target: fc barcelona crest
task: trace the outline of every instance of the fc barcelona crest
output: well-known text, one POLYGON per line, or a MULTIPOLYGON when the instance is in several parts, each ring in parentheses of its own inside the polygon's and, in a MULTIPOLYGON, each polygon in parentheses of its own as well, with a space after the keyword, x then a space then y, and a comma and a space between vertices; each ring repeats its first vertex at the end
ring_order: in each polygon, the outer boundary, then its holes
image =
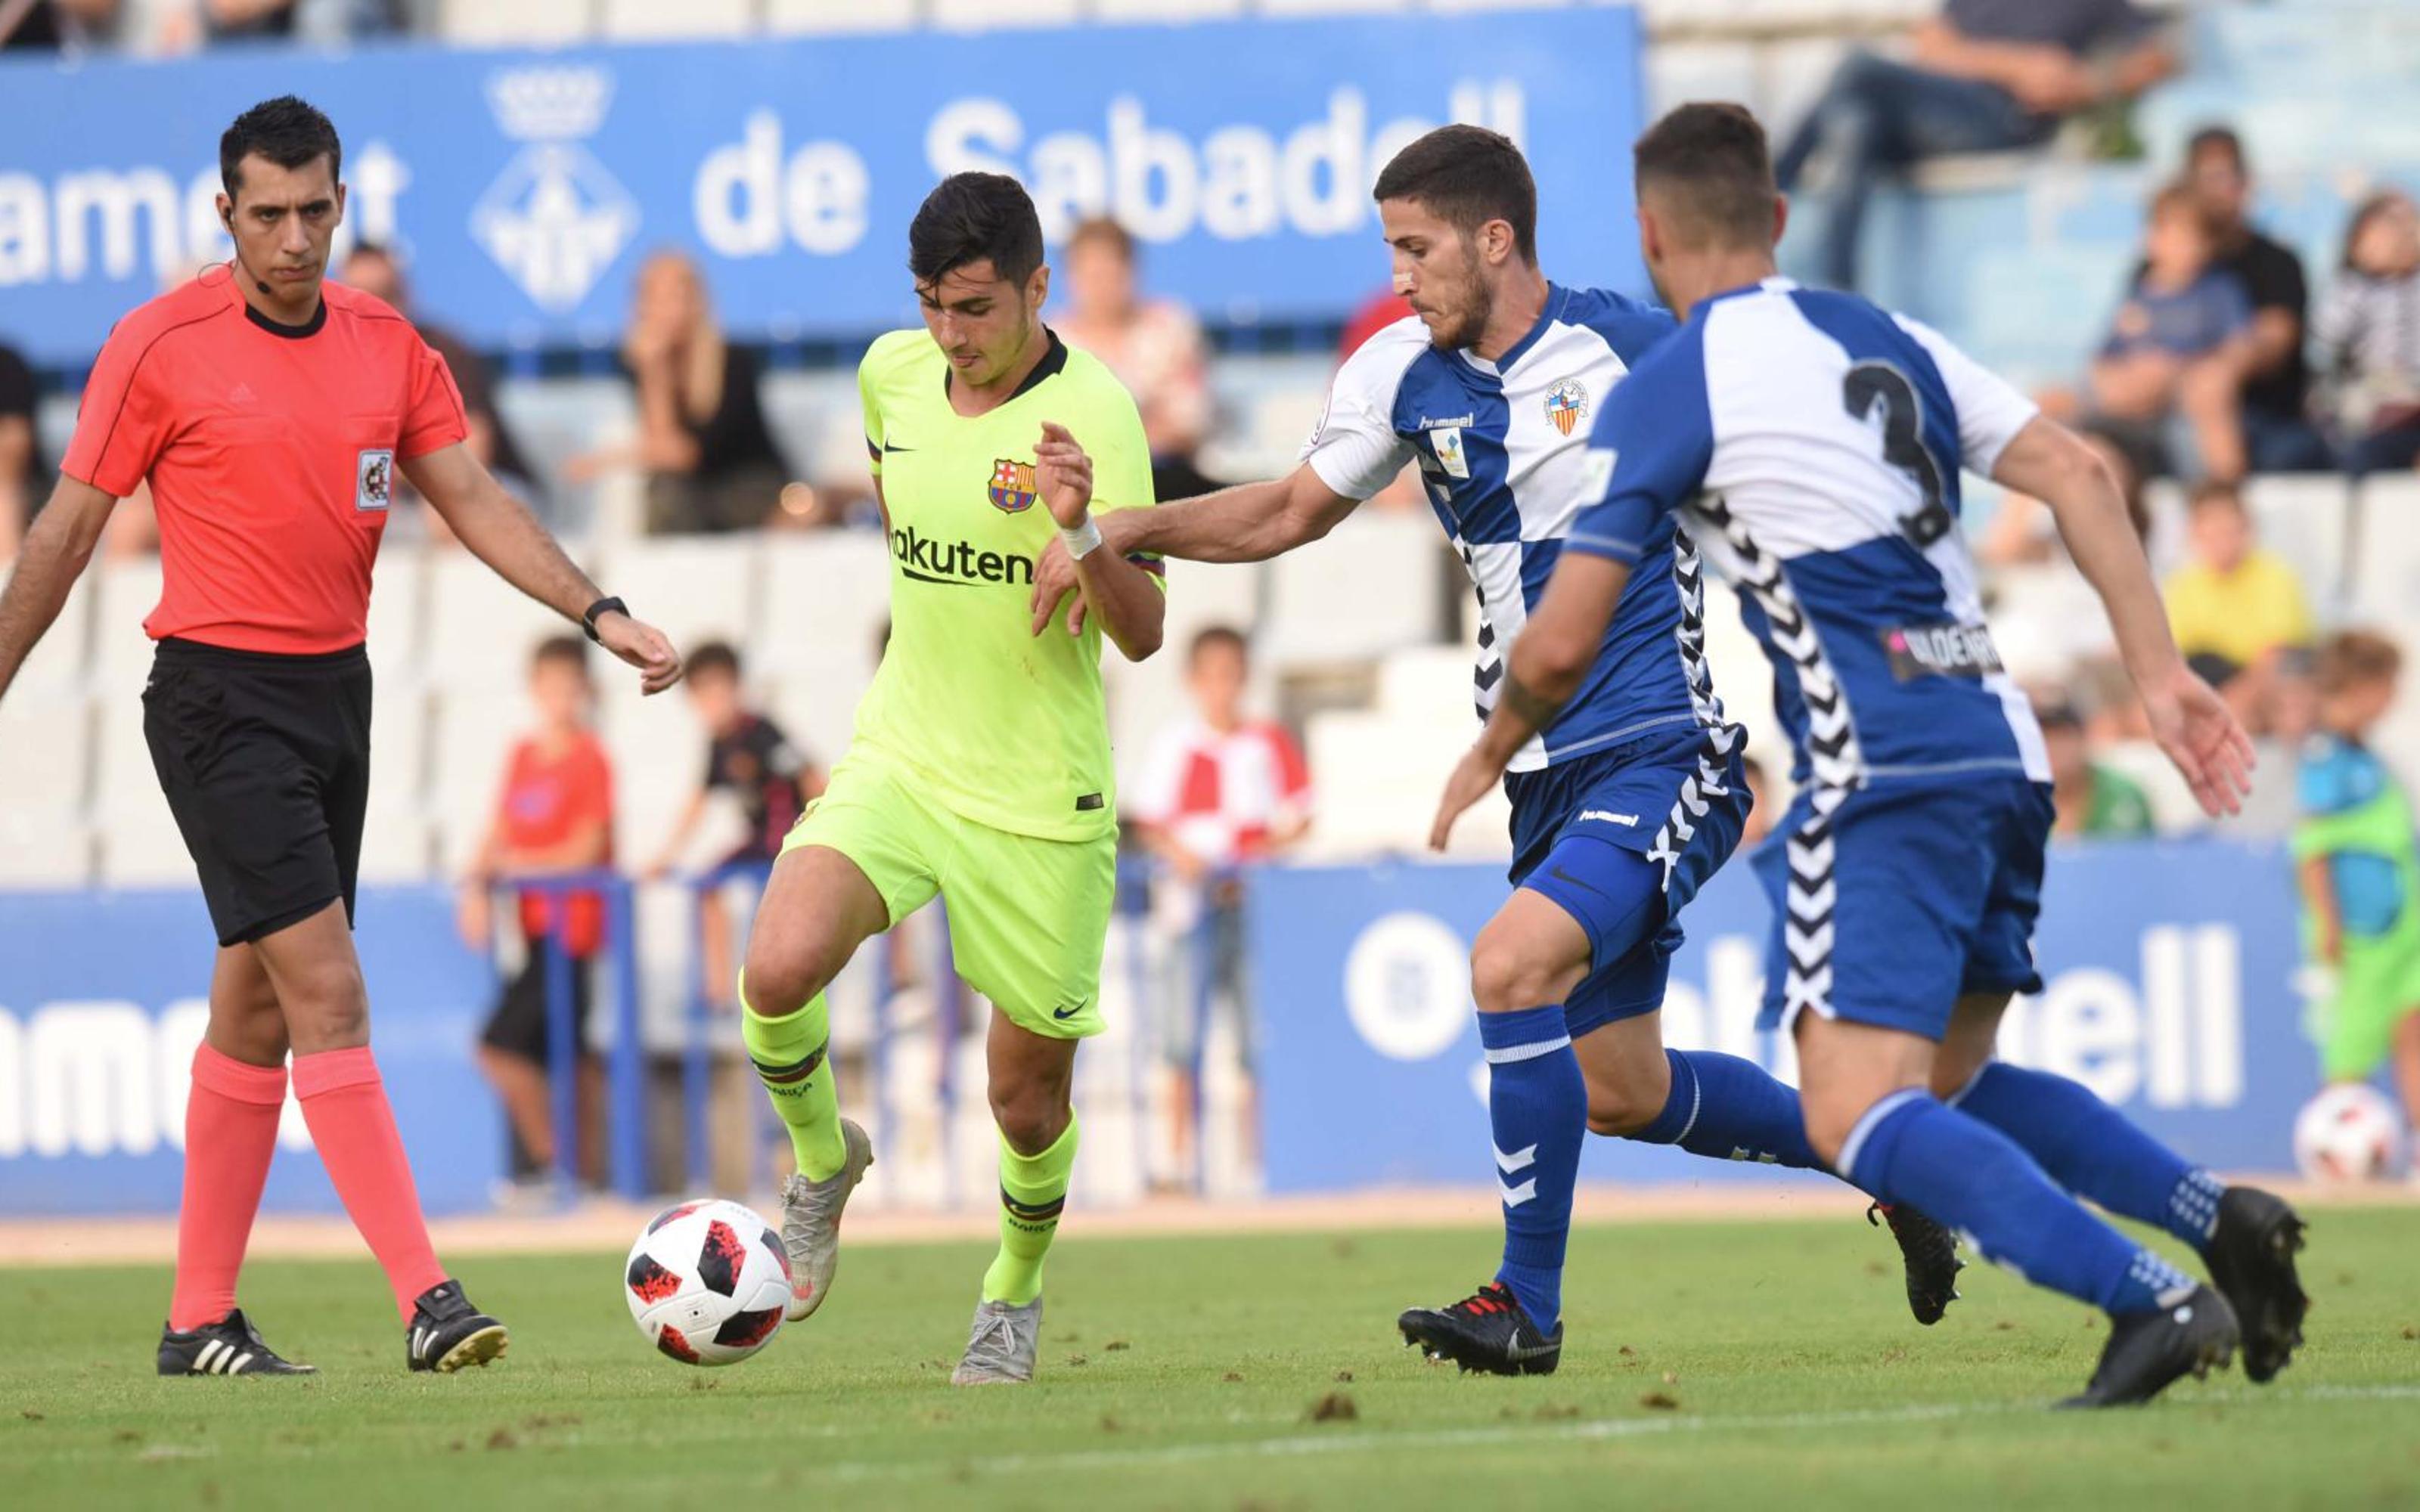
POLYGON ((1545 411, 1561 435, 1568 437, 1574 434, 1576 427, 1590 414, 1590 398, 1586 389, 1577 379, 1566 379, 1555 385, 1546 396, 1544 403, 1545 411))
POLYGON ((1005 514, 1018 514, 1032 507, 1037 497, 1035 469, 1032 464, 1002 458, 996 461, 989 487, 989 501, 1005 514))

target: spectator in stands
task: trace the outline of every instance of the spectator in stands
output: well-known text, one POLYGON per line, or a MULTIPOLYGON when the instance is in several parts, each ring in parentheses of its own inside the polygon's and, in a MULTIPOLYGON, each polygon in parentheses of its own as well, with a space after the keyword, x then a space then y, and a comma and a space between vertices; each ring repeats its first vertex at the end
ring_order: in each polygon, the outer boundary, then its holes
POLYGON ((1210 492, 1218 486, 1200 472, 1195 461, 1212 421, 1213 404, 1207 378, 1207 345, 1195 316, 1172 301, 1139 297, 1136 246, 1130 234, 1114 220, 1097 217, 1080 224, 1070 236, 1063 255, 1072 301, 1059 328, 1065 340, 1103 361, 1132 394, 1140 413, 1152 456, 1156 497, 1164 501, 1210 492))
POLYGON ((2335 387, 2335 414, 2345 444, 2344 468, 2357 477, 2382 471, 2409 471, 2420 462, 2420 209, 2408 195, 2389 190, 2371 196, 2359 207, 2348 229, 2338 280, 2320 305, 2314 323, 2322 369, 2335 387))
MULTIPOLYGON (((594 698, 585 640, 568 636, 543 640, 533 653, 528 684, 537 727, 511 748, 495 814, 462 890, 458 919, 464 942, 484 955, 493 949, 492 897, 501 883, 591 871, 612 863, 613 787, 610 759, 590 725, 594 698)), ((552 1167, 557 1151, 549 1088, 552 1049, 548 1002, 553 969, 551 942, 569 962, 581 1171, 592 1184, 601 1180, 601 1069, 585 1047, 594 960, 605 943, 604 903, 595 891, 554 894, 530 887, 517 898, 524 964, 499 997, 477 1048, 480 1067, 503 1103, 520 1147, 538 1173, 552 1167)))
MULTIPOLYGON (((1298 748, 1280 724, 1247 718, 1243 702, 1249 672, 1247 640, 1235 628, 1214 625, 1196 635, 1187 653, 1187 680, 1193 714, 1163 731, 1148 755, 1128 808, 1135 837, 1166 869, 1154 889, 1154 917, 1168 965, 1155 1007, 1172 1091, 1171 1149, 1178 1171, 1195 1168, 1200 1059, 1211 1017, 1221 1012, 1232 1031, 1247 1088, 1238 1126, 1249 1148, 1258 1126, 1249 1093, 1252 1035, 1238 867, 1277 855, 1302 839, 1311 822, 1309 775, 1298 748)), ((1257 1149, 1247 1149, 1247 1162, 1257 1165, 1257 1149)))
POLYGON ((611 469, 635 467, 647 478, 647 529, 655 534, 750 530, 768 522, 790 473, 760 407, 758 361, 749 349, 727 341, 713 314, 702 275, 687 255, 666 250, 650 256, 636 279, 632 314, 623 347, 623 365, 636 391, 638 433, 633 443, 589 453, 568 464, 566 476, 583 483, 611 469))
POLYGON ((2052 774, 2055 812, 2053 834, 2067 839, 2133 838, 2151 835, 2155 822, 2147 795, 2137 783, 2094 760, 2085 718, 2073 703, 2061 700, 2037 701, 2037 713, 2052 774))
POLYGON ((1907 63, 1859 51, 1845 61, 1776 162, 1780 188, 1792 193, 1819 147, 1834 162, 1834 177, 1820 276, 1838 288, 1855 288, 1859 240, 1868 202, 1883 177, 1931 156, 2036 147, 2052 137, 2062 117, 2104 101, 2130 100, 2175 70, 2177 59, 2146 12, 2129 0, 1948 0, 1939 16, 1916 27, 1907 63))
POLYGON ((203 40, 212 42, 263 39, 329 44, 404 29, 400 0, 197 0, 195 14, 203 40))
POLYGON ((61 51, 108 44, 116 39, 120 21, 120 0, 0 0, 0 49, 61 51))
POLYGON ((2304 748, 2296 783, 2302 816, 2292 838, 2310 952, 2334 980, 2334 992, 2312 1014, 2327 1081, 2366 1082, 2391 1059, 2407 1120, 2420 1127, 2420 856, 2414 856, 2414 817, 2403 785, 2370 747, 2374 733, 2396 701, 2402 655, 2393 640, 2358 629, 2333 637, 2318 657, 2319 729, 2304 748))
MULTIPOLYGON (((366 240, 356 245, 344 261, 339 282, 384 301, 412 322, 424 341, 444 360, 461 395, 467 424, 466 450, 506 487, 543 515, 547 501, 523 453, 495 406, 493 378, 486 360, 449 330, 419 317, 413 308, 409 286, 391 250, 366 240)), ((426 517, 432 531, 443 531, 442 520, 431 512, 426 517)))
POLYGON ((18 352, 4 343, 0 343, 0 563, 12 561, 39 502, 39 469, 35 424, 37 393, 33 372, 18 352))
POLYGON ((2191 561, 2169 577, 2164 594, 2179 646, 2197 672, 2223 690, 2247 726, 2261 733, 2268 727, 2268 703, 2282 652, 2311 643, 2314 625, 2303 587, 2293 568, 2281 557, 2257 545, 2253 523, 2239 490, 2229 485, 2211 481, 2195 489, 2190 510, 2191 561))
MULTIPOLYGON (((2250 183, 2242 142, 2232 130, 2217 126, 2195 132, 2187 150, 2186 179, 2206 206, 2217 233, 2215 266, 2240 278, 2255 312, 2248 343, 2213 359, 2220 372, 2209 380, 2231 389, 2240 400, 2245 465, 2255 472, 2325 471, 2333 464, 2328 446, 2307 415, 2308 376, 2304 350, 2308 289, 2301 259, 2291 249, 2259 232, 2247 222, 2250 183)), ((2211 465, 2210 474, 2229 482, 2240 476, 2211 465)))
MULTIPOLYGON (((713 792, 727 791, 737 799, 747 827, 742 843, 716 862, 714 870, 772 864, 789 829, 825 785, 824 774, 770 719, 750 710, 743 700, 740 659, 729 643, 709 640, 690 653, 686 672, 687 695, 709 740, 704 777, 646 873, 651 879, 670 875, 687 851, 713 792)), ((729 918, 719 889, 702 896, 700 957, 710 999, 722 1002, 736 980, 729 918)))
POLYGON ((2189 424, 2202 472, 2231 481, 2244 472, 2244 443, 2233 378, 2250 351, 2252 310, 2243 284, 2234 273, 2213 266, 2217 229, 2195 191, 2179 183, 2155 194, 2147 219, 2144 261, 2090 367, 2083 424, 2125 454, 2131 472, 2171 472, 2165 438, 2173 417, 2189 424))

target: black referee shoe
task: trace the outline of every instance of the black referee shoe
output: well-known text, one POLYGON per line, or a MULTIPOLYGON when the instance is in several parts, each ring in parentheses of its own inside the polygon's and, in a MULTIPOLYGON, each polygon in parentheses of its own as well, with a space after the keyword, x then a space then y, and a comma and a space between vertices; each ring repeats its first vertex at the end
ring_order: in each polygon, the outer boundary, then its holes
POLYGON ((408 1364, 411 1370, 453 1373, 472 1365, 484 1365, 506 1351, 508 1330, 497 1319, 475 1309, 465 1297, 458 1282, 449 1278, 416 1298, 414 1313, 406 1336, 408 1364))
POLYGON ((267 1347, 252 1323, 239 1307, 221 1319, 186 1332, 164 1327, 157 1356, 158 1373, 161 1377, 260 1375, 290 1376, 318 1374, 316 1366, 286 1361, 267 1347))
POLYGON ((1506 1376, 1552 1374, 1558 1366, 1564 1329, 1559 1320, 1550 1332, 1539 1330, 1508 1288, 1493 1281, 1466 1298, 1442 1309, 1413 1308, 1400 1315, 1398 1327, 1406 1344, 1419 1347, 1430 1361, 1452 1361, 1463 1373, 1477 1370, 1506 1376))

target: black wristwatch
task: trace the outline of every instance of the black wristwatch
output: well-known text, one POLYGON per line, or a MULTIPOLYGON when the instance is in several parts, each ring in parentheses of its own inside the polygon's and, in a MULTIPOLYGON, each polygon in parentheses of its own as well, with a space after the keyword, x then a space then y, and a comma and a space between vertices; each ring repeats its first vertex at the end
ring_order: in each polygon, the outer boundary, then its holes
POLYGON ((628 607, 620 597, 609 596, 597 600, 587 608, 582 618, 584 632, 592 641, 600 641, 597 627, 597 619, 606 612, 617 612, 628 616, 628 607))

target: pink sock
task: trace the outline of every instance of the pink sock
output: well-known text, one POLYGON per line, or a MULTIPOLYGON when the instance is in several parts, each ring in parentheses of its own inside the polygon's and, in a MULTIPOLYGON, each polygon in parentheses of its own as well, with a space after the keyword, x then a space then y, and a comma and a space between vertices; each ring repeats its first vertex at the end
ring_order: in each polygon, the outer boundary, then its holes
POLYGON ((186 1144, 176 1278, 168 1321, 171 1328, 182 1332, 223 1319, 235 1306, 238 1279, 272 1154, 287 1082, 284 1066, 259 1067, 236 1060, 204 1044, 196 1048, 185 1119, 186 1144))
POLYGON ((427 1235, 411 1170, 371 1050, 364 1046, 297 1057, 293 1063, 293 1085, 318 1151, 350 1218, 386 1273, 402 1317, 409 1323, 416 1298, 445 1279, 427 1235))

